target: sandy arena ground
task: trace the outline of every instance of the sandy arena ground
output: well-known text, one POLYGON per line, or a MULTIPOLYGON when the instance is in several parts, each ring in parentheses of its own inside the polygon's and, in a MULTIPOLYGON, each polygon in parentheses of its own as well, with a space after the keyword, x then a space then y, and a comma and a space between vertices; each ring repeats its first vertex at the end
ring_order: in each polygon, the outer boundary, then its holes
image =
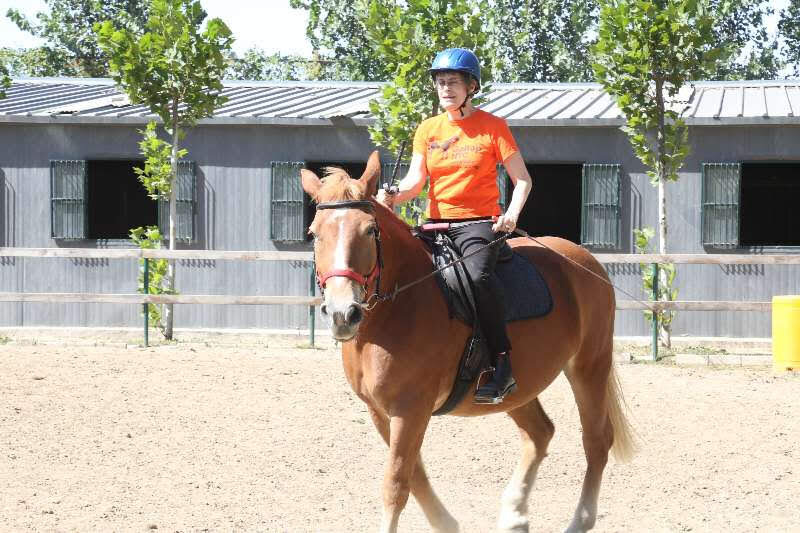
MULTIPOLYGON (((346 384, 336 350, 298 348, 302 340, 223 343, 188 342, 146 349, 117 343, 94 346, 83 343, 23 344, 12 341, 0 345, 0 531, 311 531, 352 532, 375 531, 379 522, 381 479, 385 450, 363 406, 346 384)), ((661 364, 622 364, 619 371, 642 447, 630 464, 609 463, 601 494, 597 531, 800 531, 800 375, 774 376, 770 368, 684 368, 661 364)), ((492 532, 501 491, 518 456, 516 427, 505 415, 477 419, 437 418, 430 425, 423 452, 434 487, 466 532, 492 532)), ((556 425, 556 434, 530 500, 531 531, 562 531, 572 516, 585 466, 575 405, 565 380, 561 378, 542 395, 542 403, 556 425)), ((413 499, 401 518, 401 532, 429 531, 423 516, 413 499)))

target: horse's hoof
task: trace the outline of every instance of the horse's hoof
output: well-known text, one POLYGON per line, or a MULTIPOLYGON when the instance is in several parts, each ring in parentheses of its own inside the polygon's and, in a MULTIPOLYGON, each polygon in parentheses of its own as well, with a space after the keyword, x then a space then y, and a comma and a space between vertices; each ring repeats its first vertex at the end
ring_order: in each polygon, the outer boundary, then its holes
POLYGON ((498 532, 503 533, 529 533, 529 523, 526 517, 519 513, 513 512, 501 517, 498 521, 498 532))

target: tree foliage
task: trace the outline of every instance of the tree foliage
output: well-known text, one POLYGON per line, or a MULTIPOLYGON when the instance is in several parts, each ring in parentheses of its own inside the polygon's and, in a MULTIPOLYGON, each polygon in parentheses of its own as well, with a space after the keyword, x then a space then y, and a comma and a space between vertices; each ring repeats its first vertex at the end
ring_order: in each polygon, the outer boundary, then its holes
POLYGON ((11 83, 8 70, 2 60, 0 60, 0 99, 4 99, 6 95, 5 90, 10 87, 11 83))
POLYGON ((6 14, 20 29, 44 40, 45 44, 37 49, 30 59, 36 59, 36 66, 31 68, 30 75, 108 77, 108 59, 98 42, 93 30, 94 24, 106 20, 114 20, 118 26, 134 30, 142 28, 147 20, 149 3, 139 0, 45 0, 48 11, 37 13, 35 21, 28 20, 19 10, 9 9, 6 14))
POLYGON ((223 88, 221 80, 227 66, 225 56, 230 50, 233 40, 230 30, 220 18, 209 19, 203 31, 202 25, 207 15, 197 0, 152 0, 151 12, 143 32, 134 32, 109 20, 96 25, 100 46, 108 54, 111 73, 114 80, 121 84, 134 104, 146 104, 163 122, 170 133, 181 127, 192 126, 197 120, 211 115, 215 107, 224 102, 225 98, 220 94, 223 88))
MULTIPOLYGON (((172 145, 158 136, 158 124, 154 121, 150 121, 144 130, 140 130, 143 139, 139 142, 140 152, 144 158, 144 167, 135 166, 133 169, 152 200, 169 200, 172 184, 172 145)), ((179 161, 189 153, 186 149, 179 149, 176 154, 179 161)))
POLYGON ((767 30, 766 19, 775 12, 769 0, 710 0, 709 5, 714 21, 712 28, 714 46, 725 51, 708 75, 708 79, 721 80, 750 79, 775 79, 784 64, 779 52, 777 36, 771 36, 767 30))
MULTIPOLYGON (((159 117, 172 137, 170 158, 171 172, 169 184, 159 185, 159 194, 169 194, 169 249, 175 249, 176 203, 173 184, 177 175, 178 159, 186 153, 179 148, 182 130, 195 124, 197 120, 211 115, 216 107, 227 100, 222 94, 222 81, 233 39, 230 31, 222 20, 215 18, 204 22, 207 16, 198 0, 152 0, 148 19, 142 31, 136 32, 124 27, 116 27, 111 20, 95 26, 100 46, 108 56, 112 76, 124 89, 133 104, 144 103, 159 117)), ((154 156, 160 156, 165 146, 158 140, 153 127, 144 133, 145 149, 154 149, 154 156)), ((165 337, 172 339, 172 306, 166 307, 165 337)), ((168 290, 174 290, 174 262, 170 261, 167 274, 168 290)))
POLYGON ((598 31, 598 41, 594 49, 596 61, 593 66, 598 80, 613 97, 626 119, 626 130, 637 156, 649 169, 648 174, 654 184, 664 180, 673 181, 688 152, 688 134, 685 124, 676 110, 668 105, 686 83, 701 78, 712 70, 722 51, 713 47, 713 20, 709 13, 707 0, 603 0, 598 31))
MULTIPOLYGON (((168 278, 168 261, 163 259, 141 259, 138 279, 138 292, 142 294, 179 294, 174 289, 169 287, 168 278), (145 261, 148 261, 148 277, 147 290, 145 290, 145 282, 144 269, 145 261)), ((134 244, 143 249, 161 249, 163 245, 163 238, 157 226, 136 227, 130 231, 130 237, 134 244)), ((164 318, 164 304, 147 304, 147 311, 150 322, 166 335, 167 329, 164 318)))
POLYGON ((593 0, 490 0, 489 7, 484 13, 487 19, 488 46, 490 50, 493 74, 496 81, 519 82, 589 81, 593 78, 590 57, 590 48, 594 41, 593 35, 597 17, 597 2, 593 0))
POLYGON ((279 53, 273 54, 267 54, 259 48, 250 48, 240 57, 234 56, 230 59, 230 64, 226 73, 226 78, 240 80, 300 80, 309 79, 306 70, 306 60, 298 56, 283 55, 279 53))
MULTIPOLYGON (((480 57, 485 56, 487 38, 483 28, 483 20, 471 1, 463 0, 407 0, 404 6, 380 0, 371 0, 367 24, 369 41, 390 73, 390 83, 383 87, 380 99, 370 102, 370 109, 376 120, 369 130, 373 143, 397 154, 401 147, 411 139, 418 123, 437 112, 438 103, 428 70, 436 52, 451 47, 464 47, 472 50, 480 57)), ((490 71, 484 62, 482 74, 485 86, 490 76, 490 71)))
MULTIPOLYGON (((639 263, 642 276, 642 287, 646 295, 657 301, 676 301, 678 294, 678 289, 674 287, 677 272, 674 263, 663 263, 658 265, 659 281, 654 296, 654 289, 656 277, 656 267, 652 264, 639 263)), ((647 321, 652 322, 655 317, 658 321, 658 337, 667 348, 671 347, 671 328, 675 315, 675 311, 663 309, 655 312, 650 310, 644 311, 644 315, 647 321)), ((636 253, 645 254, 652 253, 651 241, 656 232, 650 227, 639 229, 634 229, 634 245, 636 253)))
POLYGON ((800 76, 800 0, 788 0, 788 6, 782 11, 778 25, 780 33, 783 38, 783 42, 782 51, 789 65, 791 65, 793 76, 800 76))
MULTIPOLYGON (((378 52, 371 46, 366 38, 368 30, 368 17, 370 0, 290 0, 290 7, 307 10, 309 16, 306 33, 315 53, 318 69, 315 79, 330 79, 376 81, 387 80, 391 73, 378 52)), ((387 6, 395 3, 387 0, 381 2, 387 6)))

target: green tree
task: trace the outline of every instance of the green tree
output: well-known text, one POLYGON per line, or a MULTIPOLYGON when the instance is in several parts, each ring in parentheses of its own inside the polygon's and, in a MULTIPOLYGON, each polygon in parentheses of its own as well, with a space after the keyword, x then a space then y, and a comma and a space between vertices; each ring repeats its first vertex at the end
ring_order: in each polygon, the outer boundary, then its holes
MULTIPOLYGON (((658 265, 659 281, 656 292, 655 300, 662 301, 673 301, 677 299, 678 289, 673 287, 677 272, 673 263, 663 263, 658 265)), ((676 312, 669 310, 661 310, 655 312, 648 310, 643 312, 646 319, 651 322, 654 318, 658 320, 658 337, 665 346, 671 347, 671 326, 676 312)), ((634 230, 634 245, 636 253, 645 254, 651 253, 651 239, 655 236, 655 231, 649 227, 634 230)), ((642 274, 642 287, 646 295, 653 295, 654 284, 656 277, 656 267, 652 264, 639 263, 642 274)))
POLYGON ((597 43, 594 48, 595 60, 593 67, 598 80, 615 99, 626 120, 625 130, 637 156, 647 167, 651 183, 658 188, 659 253, 666 253, 667 234, 666 183, 678 180, 678 172, 689 151, 688 130, 680 115, 669 102, 689 80, 700 79, 713 68, 722 51, 714 47, 713 19, 710 15, 708 0, 601 0, 597 43))
MULTIPOLYGON (((233 39, 229 28, 218 18, 208 20, 202 28, 207 15, 197 0, 152 0, 149 17, 142 32, 116 27, 110 20, 96 26, 99 44, 108 57, 113 78, 122 86, 133 104, 146 104, 160 118, 171 138, 171 175, 168 192, 162 189, 160 193, 169 195, 169 249, 175 249, 176 200, 173 184, 177 173, 178 160, 183 153, 178 147, 185 129, 194 125, 198 119, 210 116, 216 108, 227 99, 221 95, 223 87, 221 81, 226 68, 226 56, 230 51, 233 39)), ((172 339, 173 321, 172 306, 167 306, 165 316, 165 337, 172 339)), ((169 261, 167 289, 174 290, 175 276, 174 261, 169 261)))
MULTIPOLYGON (((317 79, 333 79, 371 81, 382 81, 389 77, 390 73, 377 50, 373 48, 365 38, 368 28, 369 0, 290 0, 290 7, 297 9, 304 9, 308 11, 309 17, 306 33, 318 60, 323 68, 318 69, 317 79)), ((381 0, 387 6, 398 3, 391 0, 381 0)))
POLYGON ((491 0, 488 9, 484 12, 488 22, 488 44, 490 49, 494 79, 498 81, 513 82, 589 81, 593 79, 590 55, 597 15, 597 2, 593 0, 491 0))
MULTIPOLYGON (((407 0, 404 6, 379 0, 371 0, 366 36, 390 74, 390 83, 384 86, 380 99, 370 102, 370 109, 376 120, 369 130, 372 141, 395 155, 412 138, 417 125, 424 119, 437 113, 438 103, 428 70, 436 52, 449 47, 464 47, 472 50, 480 57, 485 56, 487 37, 483 29, 483 20, 471 2, 464 0, 407 0)), ((489 68, 484 63, 482 75, 484 86, 490 76, 489 68)))
POLYGON ((785 9, 781 12, 778 26, 780 35, 783 39, 782 51, 789 65, 791 65, 792 73, 795 77, 800 76, 800 0, 788 0, 788 4, 785 9))
POLYGON ((226 75, 227 79, 246 80, 300 80, 307 79, 305 66, 306 60, 297 56, 285 56, 278 53, 269 55, 259 48, 250 48, 240 57, 233 56, 226 75))
POLYGON ((0 100, 6 97, 5 90, 9 88, 11 84, 11 82, 8 71, 3 61, 0 61, 0 100))
POLYGON ((726 51, 708 74, 709 79, 722 80, 745 79, 775 79, 783 66, 779 51, 777 36, 771 36, 767 30, 766 19, 775 12, 769 0, 710 0, 710 11, 715 19, 712 28, 715 46, 726 51))
MULTIPOLYGON (((7 47, 0 48, 0 62, 5 64, 10 75, 17 77, 24 76, 55 76, 64 74, 68 74, 72 75, 72 71, 65 69, 62 62, 59 66, 54 66, 53 57, 49 55, 45 47, 23 48, 16 49, 7 47)), ((60 61, 60 56, 55 59, 60 61)))
POLYGON ((6 14, 20 29, 44 40, 45 44, 37 49, 35 57, 39 61, 34 74, 52 76, 75 76, 104 77, 109 75, 108 66, 108 59, 98 43, 93 28, 96 23, 106 20, 114 20, 116 25, 134 31, 143 27, 147 19, 149 3, 139 0, 45 0, 48 11, 36 13, 36 23, 28 19, 18 10, 9 9, 6 14))

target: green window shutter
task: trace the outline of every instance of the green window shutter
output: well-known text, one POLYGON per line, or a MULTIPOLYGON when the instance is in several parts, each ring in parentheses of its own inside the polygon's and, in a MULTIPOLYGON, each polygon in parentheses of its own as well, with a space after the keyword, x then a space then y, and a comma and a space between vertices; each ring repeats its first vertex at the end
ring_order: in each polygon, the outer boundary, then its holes
POLYGON ((72 240, 85 239, 87 235, 87 171, 86 160, 51 160, 50 165, 51 197, 51 238, 56 239, 72 240))
POLYGON ((581 244, 588 246, 609 249, 620 249, 620 232, 621 212, 620 205, 620 180, 621 168, 619 164, 584 164, 582 171, 582 199, 581 244))
POLYGON ((703 163, 702 168, 702 184, 701 209, 702 245, 712 247, 735 247, 739 245, 739 218, 741 167, 741 163, 703 163))
POLYGON ((510 179, 506 170, 502 164, 497 164, 497 184, 499 191, 499 198, 498 202, 501 208, 501 212, 505 212, 508 206, 508 184, 510 179))
MULTIPOLYGON (((192 243, 196 241, 195 221, 196 209, 196 180, 195 163, 191 161, 179 161, 177 177, 175 185, 176 211, 177 215, 176 226, 176 242, 192 243)), ((159 200, 158 211, 158 221, 159 229, 165 241, 169 238, 169 202, 165 200, 159 200)))
POLYGON ((304 193, 300 179, 300 169, 304 168, 304 162, 271 162, 271 214, 270 239, 283 242, 306 242, 306 228, 310 221, 306 220, 306 213, 304 199, 304 193))

